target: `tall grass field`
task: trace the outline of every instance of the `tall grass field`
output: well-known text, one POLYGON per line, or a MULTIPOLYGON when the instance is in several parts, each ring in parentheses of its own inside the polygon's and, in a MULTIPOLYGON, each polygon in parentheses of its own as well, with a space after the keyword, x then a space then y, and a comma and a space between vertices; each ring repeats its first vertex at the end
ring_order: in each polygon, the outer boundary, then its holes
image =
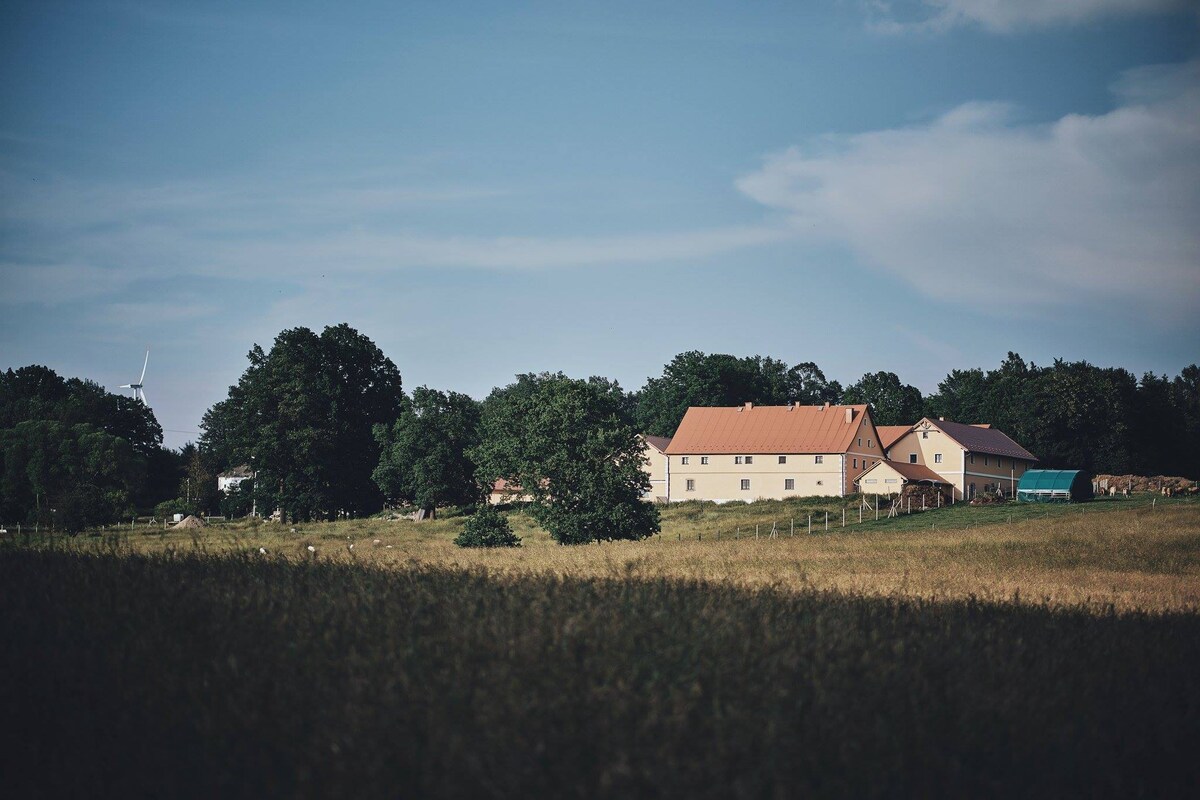
POLYGON ((695 503, 666 511, 663 536, 637 543, 556 547, 518 511, 511 518, 524 546, 504 551, 464 551, 450 544, 463 519, 421 523, 366 520, 298 527, 211 527, 194 536, 144 527, 67 540, 9 536, 0 548, 0 707, 5 710, 4 781, 7 796, 233 797, 692 796, 1192 796, 1200 782, 1200 505, 1136 502, 1054 508, 952 509, 824 528, 824 506, 780 503, 720 509, 695 503), (819 529, 807 532, 810 509, 821 515, 819 529))

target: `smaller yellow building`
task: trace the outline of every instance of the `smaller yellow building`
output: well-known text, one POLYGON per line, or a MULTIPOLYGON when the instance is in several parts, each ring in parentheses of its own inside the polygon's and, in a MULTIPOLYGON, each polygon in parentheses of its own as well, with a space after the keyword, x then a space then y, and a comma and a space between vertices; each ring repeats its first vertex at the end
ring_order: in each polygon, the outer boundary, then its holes
POLYGON ((879 494, 888 495, 901 493, 904 487, 909 484, 918 484, 940 489, 950 489, 952 484, 927 467, 920 464, 913 464, 891 461, 883 461, 874 465, 857 478, 855 482, 859 491, 864 494, 879 494))
POLYGON ((1016 485, 1022 475, 1037 463, 1037 458, 1001 431, 988 424, 966 424, 926 417, 904 431, 894 427, 880 433, 887 443, 887 457, 889 461, 925 466, 953 486, 955 500, 969 500, 982 493, 999 491, 1010 497, 1015 496, 1016 485))

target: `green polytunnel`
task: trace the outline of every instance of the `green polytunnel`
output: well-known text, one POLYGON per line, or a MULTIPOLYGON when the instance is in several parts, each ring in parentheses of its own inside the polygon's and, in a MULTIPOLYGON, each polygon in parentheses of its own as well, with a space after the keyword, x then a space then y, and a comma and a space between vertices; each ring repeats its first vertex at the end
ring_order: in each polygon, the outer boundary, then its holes
POLYGON ((1081 470, 1029 470, 1023 474, 1018 484, 1016 493, 1018 502, 1078 502, 1090 500, 1094 496, 1091 475, 1081 470))

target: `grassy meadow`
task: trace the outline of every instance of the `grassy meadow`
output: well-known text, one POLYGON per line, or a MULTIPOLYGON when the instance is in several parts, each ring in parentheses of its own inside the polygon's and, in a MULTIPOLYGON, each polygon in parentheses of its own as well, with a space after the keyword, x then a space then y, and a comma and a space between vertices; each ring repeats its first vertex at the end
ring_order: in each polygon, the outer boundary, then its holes
POLYGON ((956 507, 843 527, 835 500, 718 507, 690 503, 665 510, 663 535, 643 542, 558 547, 518 511, 511 519, 524 544, 504 551, 463 551, 451 543, 463 520, 451 514, 433 522, 362 520, 298 526, 213 526, 198 533, 140 528, 66 540, 9 538, 0 545, 0 706, 6 710, 5 783, 16 796, 446 796, 1071 796, 1190 795, 1200 783, 1200 613, 1200 502, 1144 499, 1059 507, 956 507))

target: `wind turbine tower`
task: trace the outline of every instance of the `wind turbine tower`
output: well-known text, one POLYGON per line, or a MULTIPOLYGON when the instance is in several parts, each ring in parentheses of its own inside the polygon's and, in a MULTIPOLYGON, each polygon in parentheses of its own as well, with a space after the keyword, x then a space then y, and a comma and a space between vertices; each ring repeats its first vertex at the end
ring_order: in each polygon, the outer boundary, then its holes
POLYGON ((149 349, 147 349, 142 372, 137 382, 120 386, 119 388, 128 388, 133 390, 134 398, 141 401, 143 405, 147 405, 143 389, 146 370, 148 365, 149 349))

